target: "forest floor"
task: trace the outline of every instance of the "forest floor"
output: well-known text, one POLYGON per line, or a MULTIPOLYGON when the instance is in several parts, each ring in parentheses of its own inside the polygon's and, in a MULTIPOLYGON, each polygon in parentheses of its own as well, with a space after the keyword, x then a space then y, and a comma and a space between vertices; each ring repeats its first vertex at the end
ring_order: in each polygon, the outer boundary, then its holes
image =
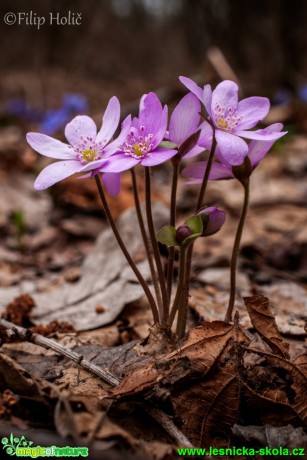
MULTIPOLYGON (((94 181, 67 179, 45 192, 36 192, 33 187, 35 175, 48 162, 34 153, 25 142, 25 134, 34 124, 2 114, 0 134, 0 305, 3 319, 50 338, 89 361, 108 370, 121 382, 115 389, 88 370, 55 352, 21 339, 20 335, 2 330, 2 345, 0 353, 0 415, 2 436, 23 436, 37 445, 89 445, 90 458, 148 458, 163 459, 178 458, 176 441, 158 420, 148 414, 148 406, 161 409, 195 446, 229 447, 233 446, 302 448, 307 446, 306 437, 302 429, 307 423, 306 383, 307 377, 306 325, 307 313, 307 140, 302 119, 307 119, 306 108, 293 107, 290 115, 284 115, 289 133, 258 166, 251 179, 251 203, 242 241, 238 274, 237 318, 234 324, 223 323, 229 295, 229 260, 243 196, 240 184, 236 180, 210 183, 205 202, 226 209, 227 218, 222 230, 214 236, 197 241, 194 255, 188 318, 189 334, 179 347, 166 342, 159 351, 147 339, 151 327, 151 340, 162 331, 152 330, 152 315, 141 290, 112 237, 102 210, 94 181)), ((118 220, 122 235, 145 277, 149 278, 144 249, 137 231, 129 173, 123 175, 122 189, 118 198, 109 198, 111 210, 118 220)), ((167 223, 171 169, 166 165, 154 169, 153 184, 155 201, 154 214, 157 229, 167 223)), ((183 179, 179 183, 178 204, 178 224, 194 212, 198 186, 186 186, 183 179)), ((139 170, 138 177, 143 199, 142 174, 139 170)), ((167 251, 161 246, 161 253, 166 262, 167 251)))

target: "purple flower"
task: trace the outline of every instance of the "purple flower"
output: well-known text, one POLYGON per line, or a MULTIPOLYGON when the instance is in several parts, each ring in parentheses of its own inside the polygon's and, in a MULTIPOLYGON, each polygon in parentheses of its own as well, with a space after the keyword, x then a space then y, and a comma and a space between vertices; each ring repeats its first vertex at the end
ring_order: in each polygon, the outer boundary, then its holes
POLYGON ((212 207, 207 207, 202 209, 196 214, 201 217, 203 222, 203 229, 202 236, 210 236, 216 233, 220 230, 224 223, 226 219, 226 212, 214 206, 210 206, 212 207))
POLYGON ((117 151, 119 145, 126 137, 130 127, 131 121, 130 116, 126 118, 122 125, 122 130, 118 138, 110 143, 110 141, 119 124, 120 114, 120 105, 117 97, 112 97, 109 102, 103 117, 101 130, 97 133, 96 123, 89 116, 78 116, 65 126, 65 135, 70 145, 61 142, 44 134, 36 133, 27 133, 27 140, 33 149, 45 156, 60 160, 45 167, 37 178, 34 185, 36 190, 43 190, 68 177, 76 173, 86 173, 94 170, 111 155, 117 151))
POLYGON ((143 95, 140 105, 139 117, 133 119, 129 132, 125 139, 117 143, 117 153, 111 156, 107 163, 102 162, 98 172, 114 173, 118 173, 131 168, 139 163, 145 166, 154 166, 165 162, 176 154, 177 150, 158 147, 165 135, 167 124, 167 105, 163 108, 157 96, 153 93, 143 95))
MULTIPOLYGON (((200 122, 201 105, 197 97, 193 93, 189 93, 183 97, 173 111, 170 120, 168 133, 166 135, 167 139, 176 144, 178 149, 184 142, 198 130, 200 122)), ((199 142, 188 151, 185 153, 184 158, 189 158, 199 154, 199 153, 203 152, 204 148, 199 146, 199 142)))
MULTIPOLYGON (((233 170, 233 165, 226 161, 224 157, 221 154, 219 148, 216 148, 215 156, 218 161, 213 162, 209 177, 209 180, 231 179, 235 177, 233 170)), ((260 141, 252 140, 248 147, 248 157, 251 164, 252 170, 254 170, 262 159, 270 149, 274 143, 274 140, 266 141, 260 141)), ((195 180, 188 183, 193 184, 202 182, 207 165, 207 160, 202 162, 197 162, 189 166, 183 170, 182 175, 186 177, 194 178, 195 180)), ((281 132, 283 125, 280 123, 270 125, 267 129, 270 132, 279 134, 279 137, 284 136, 287 132, 281 132)), ((259 130, 259 132, 265 131, 267 130, 259 130)))
POLYGON ((268 112, 270 107, 270 103, 268 99, 263 97, 250 97, 238 102, 238 87, 236 83, 226 80, 222 82, 212 91, 210 85, 206 85, 203 90, 191 79, 184 77, 179 77, 180 81, 194 94, 195 94, 204 105, 208 114, 210 121, 215 126, 215 133, 217 144, 224 159, 232 165, 241 165, 248 152, 248 145, 241 137, 249 139, 268 141, 274 141, 284 134, 270 132, 269 130, 247 131, 256 126, 259 121, 264 119, 268 112))

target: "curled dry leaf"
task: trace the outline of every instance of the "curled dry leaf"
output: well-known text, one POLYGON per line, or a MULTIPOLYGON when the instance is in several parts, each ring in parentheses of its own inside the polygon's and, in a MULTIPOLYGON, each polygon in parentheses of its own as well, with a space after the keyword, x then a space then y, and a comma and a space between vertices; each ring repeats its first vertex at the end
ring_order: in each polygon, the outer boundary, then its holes
POLYGON ((269 298, 262 296, 252 296, 250 297, 245 297, 244 301, 252 323, 265 342, 268 343, 274 353, 285 358, 289 358, 289 344, 284 341, 277 327, 274 315, 273 315, 270 307, 269 298))
POLYGON ((280 404, 292 409, 292 411, 303 423, 307 424, 307 396, 306 392, 307 384, 307 378, 298 367, 298 366, 286 359, 279 356, 252 348, 246 348, 246 351, 255 353, 264 358, 265 358, 266 364, 270 366, 272 370, 276 370, 281 376, 284 375, 283 385, 273 388, 268 385, 260 390, 252 389, 249 387, 250 390, 256 392, 259 397, 264 398, 274 403, 280 404))

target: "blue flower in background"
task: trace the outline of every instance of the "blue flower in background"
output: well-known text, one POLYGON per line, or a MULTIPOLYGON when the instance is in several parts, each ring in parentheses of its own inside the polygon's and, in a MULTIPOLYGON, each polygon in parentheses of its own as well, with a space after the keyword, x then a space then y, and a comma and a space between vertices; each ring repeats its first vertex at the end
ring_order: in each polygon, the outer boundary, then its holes
POLYGON ((62 105, 59 109, 55 110, 48 111, 45 115, 40 126, 40 130, 47 134, 51 135, 63 128, 75 113, 86 113, 88 109, 87 99, 83 95, 71 93, 64 96, 62 100, 62 105))
POLYGON ((277 90, 272 99, 272 103, 276 105, 289 103, 292 99, 292 94, 290 90, 286 88, 281 88, 277 90))
POLYGON ((306 103, 307 101, 307 84, 301 84, 303 85, 299 85, 297 89, 297 94, 299 98, 301 101, 306 103))
POLYGON ((13 99, 7 102, 6 107, 8 114, 22 120, 40 123, 39 129, 45 133, 51 135, 58 131, 62 130, 64 127, 76 113, 86 114, 88 110, 88 104, 86 96, 76 93, 68 93, 63 96, 61 108, 44 111, 42 111, 29 107, 23 99, 13 99))
POLYGON ((69 93, 63 96, 63 104, 66 108, 79 113, 80 112, 87 112, 88 108, 87 98, 86 97, 76 93, 69 93))
POLYGON ((23 99, 12 99, 6 103, 5 107, 8 114, 15 117, 19 119, 27 120, 31 122, 39 122, 41 119, 43 115, 42 111, 28 107, 26 103, 23 99))

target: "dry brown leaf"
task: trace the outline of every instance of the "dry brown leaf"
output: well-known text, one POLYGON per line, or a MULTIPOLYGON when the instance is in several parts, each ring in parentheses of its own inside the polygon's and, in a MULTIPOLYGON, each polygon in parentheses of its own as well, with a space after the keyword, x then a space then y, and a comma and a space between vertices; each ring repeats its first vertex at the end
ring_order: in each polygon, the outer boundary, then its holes
POLYGON ((277 327, 274 315, 272 314, 269 302, 269 299, 263 296, 253 296, 249 297, 245 297, 244 300, 245 304, 253 325, 262 338, 267 342, 275 354, 287 358, 289 357, 289 344, 283 340, 277 327))
POLYGON ((0 391, 10 390, 13 395, 18 398, 18 404, 12 406, 12 416, 22 418, 28 423, 32 422, 37 423, 47 424, 51 422, 51 408, 55 399, 57 398, 57 390, 49 383, 39 379, 35 379, 21 366, 8 356, 1 352, 0 355, 0 391))
POLYGON ((267 363, 271 365, 272 369, 279 368, 286 372, 291 378, 287 380, 288 385, 284 388, 280 389, 276 388, 273 389, 268 387, 263 389, 261 392, 257 391, 257 394, 275 403, 278 403, 284 405, 288 405, 305 424, 307 423, 307 396, 306 392, 307 384, 307 378, 295 364, 284 358, 276 355, 251 348, 246 348, 246 351, 258 354, 265 359, 267 363))
MULTIPOLYGON (((82 265, 82 277, 72 285, 69 281, 57 287, 52 287, 40 292, 38 284, 29 286, 29 283, 16 287, 0 288, 0 306, 4 307, 16 297, 22 293, 30 293, 37 306, 34 312, 33 322, 45 324, 55 320, 68 322, 74 326, 76 330, 81 331, 93 329, 111 323, 121 312, 125 305, 142 297, 143 290, 134 275, 119 247, 110 228, 99 235, 95 246, 82 265), (105 306, 105 311, 101 313, 96 312, 96 307, 101 305, 105 306)), ((136 253, 142 244, 142 240, 138 228, 135 210, 128 210, 119 218, 118 227, 132 256, 136 253)), ((167 209, 157 202, 153 207, 154 216, 158 226, 164 224, 168 217, 167 209)), ((145 261, 138 266, 145 279, 149 278, 149 269, 145 261)))
POLYGON ((240 349, 238 343, 246 344, 250 341, 237 325, 233 326, 221 321, 205 322, 201 326, 190 331, 183 345, 177 350, 158 357, 156 361, 128 373, 112 394, 118 398, 136 396, 142 394, 146 397, 169 397, 182 429, 186 435, 193 443, 202 445, 210 432, 217 432, 229 435, 231 427, 237 420, 240 397, 239 399, 240 379, 239 375, 240 349))
MULTIPOLYGON (((208 444, 208 440, 220 436, 229 438, 232 425, 237 422, 239 413, 241 381, 240 372, 242 353, 238 344, 248 343, 248 338, 237 325, 232 326, 228 325, 231 334, 220 354, 218 354, 209 372, 205 375, 201 377, 195 382, 191 381, 186 384, 185 388, 180 388, 171 393, 171 399, 173 403, 176 414, 180 416, 183 431, 194 444, 202 446, 208 444)), ((219 322, 221 326, 226 323, 219 322)), ((214 348, 213 343, 210 348, 214 348)))
POLYGON ((120 398, 137 394, 141 391, 148 390, 160 381, 160 386, 170 387, 192 377, 202 377, 208 372, 233 336, 233 327, 223 322, 216 321, 212 323, 204 322, 200 327, 192 329, 189 333, 181 348, 161 356, 151 363, 127 373, 121 382, 113 391, 113 395, 120 398))
POLYGON ((293 361, 293 362, 307 378, 307 353, 303 353, 295 358, 293 361))

